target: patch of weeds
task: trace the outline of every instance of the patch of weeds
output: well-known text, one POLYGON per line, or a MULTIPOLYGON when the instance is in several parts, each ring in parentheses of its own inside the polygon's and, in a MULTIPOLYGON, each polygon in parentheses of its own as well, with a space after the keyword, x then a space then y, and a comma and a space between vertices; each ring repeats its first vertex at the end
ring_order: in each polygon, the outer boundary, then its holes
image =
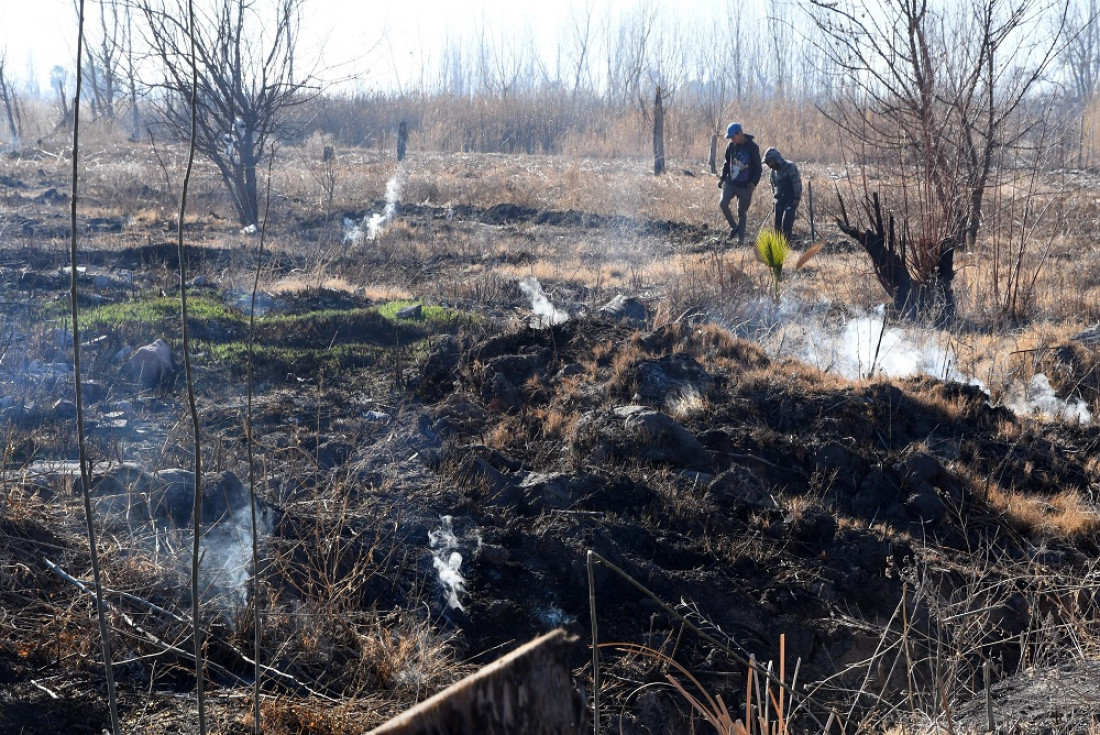
MULTIPOLYGON (((289 375, 305 378, 312 378, 319 375, 332 376, 354 370, 372 367, 389 359, 386 349, 375 345, 359 343, 326 345, 311 347, 263 344, 258 342, 253 347, 252 357, 254 370, 258 376, 268 376, 272 379, 282 379, 289 375)), ((233 377, 241 377, 246 374, 248 355, 247 343, 240 341, 226 343, 209 343, 201 346, 207 351, 212 364, 227 367, 233 377)))
MULTIPOLYGON (((290 374, 303 378, 311 378, 321 374, 328 376, 417 359, 425 349, 429 337, 438 331, 456 331, 465 318, 457 312, 439 307, 425 308, 426 316, 421 321, 389 319, 374 308, 317 311, 305 314, 274 316, 257 321, 253 351, 254 367, 259 374, 281 379, 290 374)), ((213 363, 227 366, 234 376, 245 374, 248 355, 248 344, 242 333, 241 338, 220 342, 212 340, 203 345, 213 363)), ((393 311, 402 308, 399 301, 393 311)))
POLYGON ((424 325, 434 332, 453 331, 461 327, 474 326, 478 323, 478 316, 437 305, 426 304, 410 300, 394 300, 378 306, 377 310, 380 315, 388 319, 401 322, 419 323, 424 325), (421 303, 421 308, 417 316, 410 318, 397 318, 398 311, 421 303))
MULTIPOLYGON (((157 296, 151 298, 106 304, 82 309, 79 315, 81 329, 85 334, 110 333, 122 340, 137 343, 148 342, 158 338, 168 339, 179 333, 180 303, 177 297, 157 296)), ((241 313, 210 297, 196 295, 188 297, 188 327, 198 339, 211 334, 218 334, 225 338, 238 338, 245 333, 246 319, 241 313)), ((68 327, 70 316, 67 301, 59 300, 43 311, 43 316, 60 319, 68 327)))
POLYGON ((257 322, 256 342, 268 345, 320 349, 340 345, 368 343, 378 345, 406 344, 424 338, 425 331, 413 325, 397 325, 372 308, 344 310, 326 310, 297 315, 278 316, 257 322))

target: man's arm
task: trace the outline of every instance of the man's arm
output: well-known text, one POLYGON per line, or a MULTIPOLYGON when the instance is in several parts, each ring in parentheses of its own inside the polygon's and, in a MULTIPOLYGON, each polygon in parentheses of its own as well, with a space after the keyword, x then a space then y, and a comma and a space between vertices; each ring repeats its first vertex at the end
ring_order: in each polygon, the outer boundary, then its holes
POLYGON ((750 186, 754 188, 758 185, 762 172, 762 164, 758 145, 754 142, 748 147, 749 151, 749 177, 748 182, 750 186))

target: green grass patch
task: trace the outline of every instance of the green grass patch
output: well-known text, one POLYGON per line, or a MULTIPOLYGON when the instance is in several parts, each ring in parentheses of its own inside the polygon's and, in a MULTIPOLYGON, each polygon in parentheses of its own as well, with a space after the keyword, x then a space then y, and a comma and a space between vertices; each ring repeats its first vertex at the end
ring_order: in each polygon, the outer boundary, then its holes
MULTIPOLYGON (((137 344, 163 338, 170 342, 179 335, 181 307, 177 296, 158 296, 84 307, 78 311, 82 334, 90 335, 108 333, 122 340, 137 344)), ((190 296, 188 300, 188 329, 197 338, 218 334, 224 339, 235 339, 243 335, 247 327, 247 319, 242 313, 216 299, 205 296, 190 296)), ((71 323, 71 311, 67 300, 60 299, 43 308, 43 317, 57 319, 66 326, 71 323)))
MULTIPOLYGON (((424 305, 417 319, 396 318, 397 312, 415 301, 394 301, 377 307, 321 310, 294 314, 269 314, 255 320, 253 363, 256 374, 271 379, 282 379, 289 374, 311 379, 319 375, 334 376, 372 367, 415 361, 422 356, 431 335, 454 332, 477 323, 473 316, 440 306, 424 305)), ((247 373, 249 326, 247 313, 211 295, 197 294, 188 297, 188 327, 194 355, 211 370, 210 379, 239 378, 247 373)), ((178 296, 148 295, 127 301, 82 307, 79 318, 85 338, 106 333, 114 341, 137 346, 162 337, 178 353, 180 346, 180 305, 178 296)), ((42 316, 66 324, 71 320, 67 300, 59 300, 43 309, 42 316)))
MULTIPOLYGON (((260 380, 282 380, 291 375, 313 380, 319 376, 334 377, 393 361, 392 350, 384 347, 366 344, 343 344, 319 349, 255 344, 252 353, 254 375, 260 380)), ((204 344, 208 365, 218 373, 226 372, 235 379, 247 375, 248 348, 244 341, 220 344, 204 344)))
POLYGON ((391 320, 422 324, 432 331, 452 331, 463 326, 474 326, 477 322, 477 318, 470 314, 438 305, 423 304, 419 317, 411 319, 398 319, 397 312, 408 307, 422 302, 406 300, 398 300, 385 303, 375 307, 379 314, 391 320))
POLYGON ((325 310, 303 314, 275 316, 256 321, 257 342, 261 344, 319 348, 348 344, 365 343, 380 345, 402 344, 422 339, 427 333, 421 326, 400 324, 384 317, 373 307, 347 310, 325 310))

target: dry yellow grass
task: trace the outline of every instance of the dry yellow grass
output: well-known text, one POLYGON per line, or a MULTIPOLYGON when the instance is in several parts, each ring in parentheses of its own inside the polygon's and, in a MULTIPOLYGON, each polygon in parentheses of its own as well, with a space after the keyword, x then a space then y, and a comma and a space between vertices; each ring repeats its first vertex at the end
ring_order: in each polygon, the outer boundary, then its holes
POLYGON ((1076 490, 1066 489, 1049 496, 1039 497, 992 485, 986 488, 986 496, 991 506, 1002 514, 1006 520, 1018 529, 1037 538, 1078 539, 1094 534, 1100 527, 1100 517, 1093 506, 1076 490))
POLYGON ((574 431, 576 424, 580 417, 577 413, 565 411, 556 406, 535 408, 531 412, 532 416, 538 421, 541 427, 543 438, 550 439, 563 439, 571 435, 574 431))
POLYGON ((291 295, 321 289, 352 294, 356 293, 375 301, 386 301, 411 299, 413 294, 407 289, 389 284, 371 284, 364 286, 353 283, 338 275, 321 274, 315 278, 297 274, 273 280, 265 285, 266 289, 277 295, 291 295))
POLYGON ((694 389, 688 388, 667 397, 666 408, 669 415, 681 421, 704 416, 711 408, 710 403, 707 398, 694 389))

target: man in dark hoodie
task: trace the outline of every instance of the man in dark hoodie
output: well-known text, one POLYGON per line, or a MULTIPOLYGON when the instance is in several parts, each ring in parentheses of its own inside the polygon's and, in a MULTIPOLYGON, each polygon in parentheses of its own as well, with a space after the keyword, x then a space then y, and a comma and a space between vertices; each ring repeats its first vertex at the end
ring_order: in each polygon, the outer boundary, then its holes
POLYGON ((747 213, 751 203, 753 192, 759 182, 762 171, 760 151, 752 136, 745 133, 740 123, 733 122, 728 126, 725 137, 730 141, 725 152, 724 164, 718 185, 722 192, 719 206, 730 227, 728 239, 736 237, 739 245, 743 245, 746 233, 747 213), (737 198, 737 215, 735 219, 730 207, 730 201, 737 198))
POLYGON ((773 196, 776 231, 783 233, 789 242, 792 238, 792 230, 802 193, 802 184, 800 174, 796 164, 783 158, 780 152, 775 147, 767 148, 762 160, 771 170, 771 185, 773 196))

